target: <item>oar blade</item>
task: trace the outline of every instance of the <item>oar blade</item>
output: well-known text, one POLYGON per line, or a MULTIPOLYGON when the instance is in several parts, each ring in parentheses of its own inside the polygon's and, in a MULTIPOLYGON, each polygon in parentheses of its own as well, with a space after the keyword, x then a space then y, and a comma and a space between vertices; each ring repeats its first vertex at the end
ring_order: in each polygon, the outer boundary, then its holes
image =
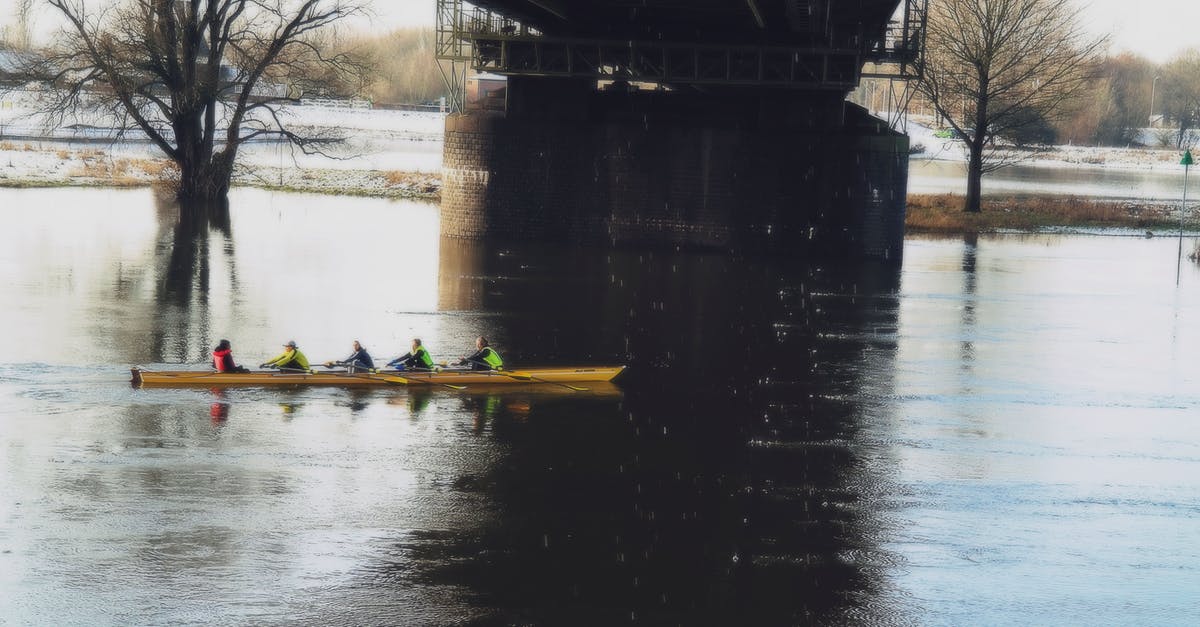
POLYGON ((458 391, 465 390, 467 387, 460 385, 454 385, 446 383, 434 381, 424 381, 420 379, 411 379, 395 376, 376 374, 374 377, 385 381, 403 385, 424 384, 434 384, 458 391))

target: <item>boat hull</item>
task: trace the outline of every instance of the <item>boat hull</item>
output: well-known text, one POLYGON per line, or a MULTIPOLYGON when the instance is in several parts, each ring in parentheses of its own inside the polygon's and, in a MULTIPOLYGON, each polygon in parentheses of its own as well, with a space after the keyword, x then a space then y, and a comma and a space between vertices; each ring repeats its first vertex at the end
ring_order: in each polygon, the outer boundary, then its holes
POLYGON ((604 366, 600 367, 571 367, 539 368, 508 371, 464 371, 444 370, 440 372, 385 371, 377 373, 350 373, 342 371, 318 372, 312 374, 271 371, 255 371, 247 373, 223 373, 196 371, 150 371, 138 368, 131 369, 133 385, 143 387, 241 387, 268 386, 340 386, 351 387, 366 386, 381 387, 403 385, 422 386, 512 385, 567 384, 610 381, 624 370, 625 366, 604 366))

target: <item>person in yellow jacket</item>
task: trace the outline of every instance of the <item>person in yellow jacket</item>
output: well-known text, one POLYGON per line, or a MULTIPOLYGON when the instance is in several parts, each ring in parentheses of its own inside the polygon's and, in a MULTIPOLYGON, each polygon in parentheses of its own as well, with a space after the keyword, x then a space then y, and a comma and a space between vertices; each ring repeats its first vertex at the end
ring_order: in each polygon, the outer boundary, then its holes
POLYGON ((388 362, 386 366, 395 368, 398 370, 435 370, 435 365, 434 360, 429 352, 423 345, 421 339, 413 338, 410 352, 388 362))
POLYGON ((500 356, 490 345, 488 341, 485 337, 481 336, 476 339, 476 352, 473 354, 458 361, 456 365, 461 366, 469 365, 472 370, 493 370, 498 371, 504 369, 504 362, 500 356))
POLYGON ((305 355, 298 349, 297 345, 293 340, 285 344, 283 353, 260 365, 260 368, 278 368, 282 370, 298 370, 307 371, 311 368, 309 362, 305 355))

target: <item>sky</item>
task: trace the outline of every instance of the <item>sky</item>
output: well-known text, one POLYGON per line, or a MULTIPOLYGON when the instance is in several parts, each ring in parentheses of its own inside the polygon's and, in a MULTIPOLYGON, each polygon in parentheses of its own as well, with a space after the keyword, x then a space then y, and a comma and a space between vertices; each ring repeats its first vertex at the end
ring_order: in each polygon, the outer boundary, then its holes
MULTIPOLYGON (((366 31, 382 32, 408 26, 432 26, 435 21, 435 0, 373 0, 372 5, 372 15, 368 18, 359 19, 353 26, 366 31)), ((35 36, 44 41, 50 37, 61 22, 55 19, 54 11, 45 6, 45 0, 35 0, 34 27, 35 36)), ((0 30, 15 23, 16 0, 0 0, 0 30)), ((100 0, 84 0, 86 4, 94 5, 108 4, 100 0)))
MULTIPOLYGON (((1200 46, 1200 0, 1077 0, 1081 18, 1088 29, 1097 34, 1108 34, 1110 38, 1110 51, 1115 54, 1125 50, 1137 53, 1155 62, 1163 62, 1184 49, 1200 46)), ((354 26, 375 32, 382 32, 406 26, 431 26, 435 21, 435 0, 375 0, 374 15, 370 20, 361 20, 354 26)), ((43 0, 37 0, 36 30, 40 34, 48 34, 53 28, 54 20, 50 11, 43 6, 43 0)), ((15 0, 0 0, 0 27, 12 24, 15 0)))
POLYGON ((1088 28, 1098 34, 1108 34, 1110 38, 1110 52, 1131 51, 1161 64, 1180 51, 1200 46, 1200 0, 1084 0, 1079 3, 1079 14, 1088 28))

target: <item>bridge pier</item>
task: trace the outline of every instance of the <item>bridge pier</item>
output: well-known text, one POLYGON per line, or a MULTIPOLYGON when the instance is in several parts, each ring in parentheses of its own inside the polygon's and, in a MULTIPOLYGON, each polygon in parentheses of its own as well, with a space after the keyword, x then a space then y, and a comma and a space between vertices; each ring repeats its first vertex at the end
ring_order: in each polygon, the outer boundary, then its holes
POLYGON ((901 262, 909 141, 834 92, 715 88, 712 92, 638 91, 619 84, 598 91, 591 80, 509 77, 503 110, 472 110, 446 118, 441 233, 450 237, 562 240, 873 258, 901 262))

